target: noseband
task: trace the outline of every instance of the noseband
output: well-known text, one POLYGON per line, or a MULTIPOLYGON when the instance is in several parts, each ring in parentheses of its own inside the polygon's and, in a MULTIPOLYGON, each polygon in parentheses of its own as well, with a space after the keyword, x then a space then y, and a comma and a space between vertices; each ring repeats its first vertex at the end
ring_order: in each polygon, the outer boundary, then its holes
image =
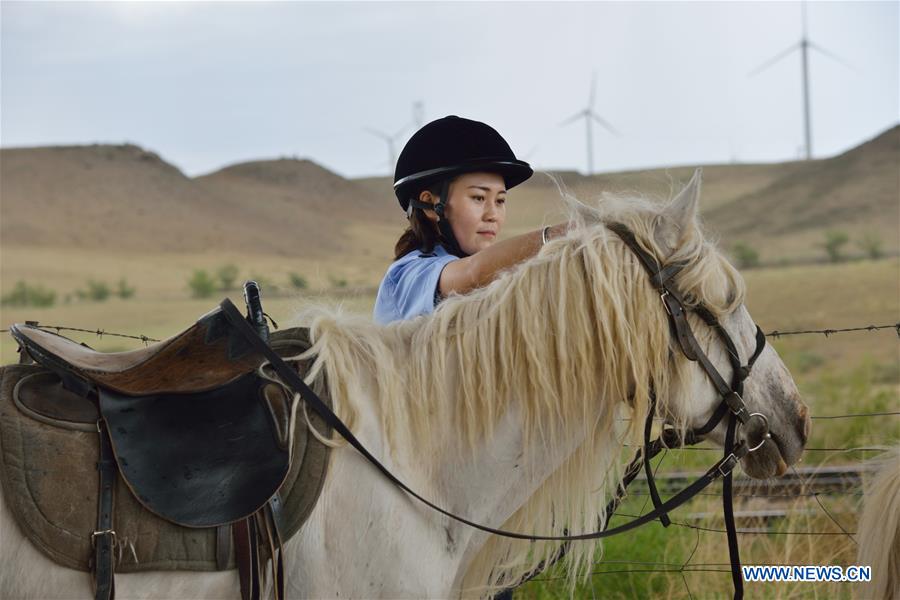
MULTIPOLYGON (((339 418, 269 346, 258 330, 266 325, 257 314, 255 319, 244 318, 232 303, 223 302, 223 313, 248 342, 266 357, 284 385, 300 395, 307 404, 319 413, 325 422, 337 432, 391 482, 414 498, 443 515, 487 533, 515 539, 571 542, 609 537, 658 519, 665 525, 669 524, 667 514, 698 494, 715 480, 723 477, 723 502, 736 598, 742 598, 743 592, 737 541, 732 508, 732 470, 745 455, 762 447, 769 436, 767 418, 760 413, 750 413, 742 399, 743 383, 766 344, 764 333, 757 327, 755 351, 745 366, 741 364, 737 349, 730 336, 710 311, 701 304, 691 308, 706 324, 714 329, 725 346, 732 368, 732 382, 729 386, 698 344, 687 320, 684 301, 672 284, 672 279, 686 266, 677 264, 662 266, 649 254, 640 247, 631 231, 621 223, 606 225, 632 250, 647 272, 660 297, 668 316, 673 335, 687 359, 699 362, 723 400, 703 427, 689 430, 683 440, 672 427, 665 428, 658 439, 650 441, 650 433, 656 405, 655 393, 651 393, 651 406, 645 424, 645 445, 627 468, 619 494, 607 507, 606 515, 611 515, 624 493, 624 487, 639 473, 642 463, 645 469, 655 509, 616 528, 606 529, 602 522, 596 532, 577 535, 545 536, 529 535, 492 528, 470 521, 436 505, 415 492, 395 476, 376 457, 372 455, 339 418), (663 503, 658 496, 649 461, 667 446, 697 443, 721 422, 727 413, 728 418, 723 457, 693 483, 663 503), (738 424, 746 429, 745 436, 753 435, 753 443, 748 445, 747 439, 735 443, 738 424)), ((528 574, 519 582, 524 582, 547 565, 540 565, 537 571, 528 574)), ((561 558, 566 552, 565 544, 553 559, 561 558)))

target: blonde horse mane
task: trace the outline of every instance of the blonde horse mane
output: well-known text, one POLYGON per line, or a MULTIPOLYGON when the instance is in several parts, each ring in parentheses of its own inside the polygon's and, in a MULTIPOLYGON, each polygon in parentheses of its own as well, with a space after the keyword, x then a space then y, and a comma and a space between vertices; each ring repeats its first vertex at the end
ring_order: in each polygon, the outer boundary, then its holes
MULTIPOLYGON (((652 384, 659 399, 659 413, 685 426, 673 399, 682 398, 687 379, 683 360, 671 358, 668 322, 658 297, 632 253, 602 223, 616 221, 629 226, 645 249, 663 262, 676 261, 688 263, 677 282, 688 303, 701 300, 715 312, 726 313, 743 303, 743 281, 695 225, 682 234, 682 243, 673 253, 657 247, 653 232, 664 215, 664 205, 636 198, 605 195, 592 207, 564 194, 572 228, 566 237, 551 240, 536 256, 506 271, 489 285, 467 294, 448 297, 432 315, 381 327, 362 317, 346 315, 322 306, 307 308, 298 318, 309 324, 313 346, 305 355, 317 357, 309 381, 324 368, 338 414, 352 427, 356 419, 355 399, 368 389, 391 448, 414 447, 419 457, 443 457, 451 447, 472 457, 513 401, 517 403, 524 422, 524 443, 556 444, 570 432, 579 432, 585 440, 502 527, 517 532, 552 535, 594 532, 610 497, 621 481, 620 459, 624 443, 640 444, 652 384), (615 455, 610 472, 600 472, 597 459, 615 455)), ((464 594, 485 596, 516 582, 557 550, 558 543, 532 543, 491 536, 471 563, 464 582, 464 594)), ((570 586, 588 575, 600 542, 573 543, 567 557, 570 586)), ((442 465, 431 464, 429 475, 442 465)))
POLYGON ((876 469, 875 475, 865 481, 864 506, 859 522, 857 538, 858 546, 858 559, 857 564, 871 567, 872 581, 859 586, 861 597, 870 598, 874 600, 892 600, 900 587, 900 446, 895 446, 872 461, 876 469))

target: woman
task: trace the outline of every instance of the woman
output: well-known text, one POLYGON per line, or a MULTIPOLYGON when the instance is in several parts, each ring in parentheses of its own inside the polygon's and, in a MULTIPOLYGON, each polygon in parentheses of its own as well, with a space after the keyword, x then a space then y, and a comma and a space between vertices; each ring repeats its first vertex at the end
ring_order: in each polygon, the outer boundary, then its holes
POLYGON ((429 123, 414 134, 401 152, 396 166, 394 186, 395 193, 409 220, 409 226, 395 246, 395 258, 381 282, 375 304, 374 320, 382 324, 431 313, 442 298, 452 293, 462 294, 488 284, 503 270, 534 255, 549 238, 563 234, 568 226, 564 223, 496 242, 506 218, 506 191, 530 178, 534 171, 526 162, 518 160, 504 139, 487 124, 454 116, 449 116, 429 123))

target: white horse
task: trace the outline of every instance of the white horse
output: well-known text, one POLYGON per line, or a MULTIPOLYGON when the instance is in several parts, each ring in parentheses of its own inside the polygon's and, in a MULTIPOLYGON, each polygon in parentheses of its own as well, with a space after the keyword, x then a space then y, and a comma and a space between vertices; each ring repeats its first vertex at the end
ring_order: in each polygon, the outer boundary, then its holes
MULTIPOLYGON (((315 345, 306 353, 316 359, 307 382, 326 372, 336 410, 362 442, 404 482, 445 509, 483 524, 531 534, 556 535, 593 532, 622 476, 623 444, 640 445, 651 384, 658 397, 658 414, 679 428, 698 427, 708 419, 720 401, 703 370, 685 358, 671 338, 665 309, 633 253, 602 224, 614 221, 628 225, 644 248, 660 260, 688 263, 675 282, 689 303, 701 301, 720 317, 746 363, 755 346, 755 326, 743 304, 744 286, 740 275, 703 236, 697 218, 700 184, 699 171, 673 201, 663 204, 606 196, 593 208, 566 197, 573 227, 567 236, 547 243, 537 256, 513 268, 485 288, 444 301, 433 315, 380 327, 367 320, 320 307, 304 312, 315 345)), ((484 534, 427 509, 396 488, 345 443, 332 450, 328 481, 306 525, 285 546, 289 598, 441 598, 488 596, 517 579, 555 551, 558 543, 528 543, 484 534)), ((744 388, 747 407, 768 417, 773 438, 743 460, 745 473, 762 478, 779 475, 800 457, 809 429, 808 413, 789 374, 773 348, 766 346, 744 388)), ((7 508, 0 505, 0 597, 52 598, 90 597, 90 576, 55 565, 21 536, 7 508)), ((116 575, 118 598, 238 598, 240 593, 235 571, 216 573, 165 572, 116 575)), ((697 317, 690 318, 700 345, 727 380, 732 370, 719 339, 697 317)), ((567 558, 571 586, 586 575, 598 552, 599 542, 575 542, 567 558)), ((708 437, 722 444, 723 424, 708 437)))

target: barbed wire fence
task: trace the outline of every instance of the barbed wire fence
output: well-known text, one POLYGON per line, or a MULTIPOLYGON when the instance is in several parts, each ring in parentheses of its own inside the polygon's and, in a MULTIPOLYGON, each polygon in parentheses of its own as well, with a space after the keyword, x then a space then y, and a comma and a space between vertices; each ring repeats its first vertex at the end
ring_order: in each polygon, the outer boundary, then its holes
MULTIPOLYGON (((689 598, 693 599, 694 595, 685 577, 686 573, 731 573, 730 563, 691 563, 699 547, 701 532, 725 534, 726 529, 701 525, 672 519, 671 525, 696 531, 695 544, 687 559, 681 563, 625 560, 605 560, 595 564, 590 574, 592 578, 605 575, 642 574, 664 574, 679 575, 689 598)), ((766 529, 737 529, 739 535, 769 535, 826 537, 843 536, 857 546, 856 532, 846 529, 823 503, 820 498, 830 496, 862 496, 860 480, 853 485, 843 489, 815 490, 815 482, 802 477, 793 466, 792 471, 799 481, 797 490, 788 493, 774 494, 756 490, 734 492, 734 498, 783 498, 787 499, 810 498, 815 501, 820 511, 834 524, 838 531, 789 531, 766 529)), ((893 329, 900 339, 900 321, 892 324, 839 328, 811 329, 788 331, 775 330, 765 333, 767 337, 776 339, 787 336, 806 335, 822 335, 829 339, 833 334, 855 332, 872 332, 893 329)), ((87 329, 53 325, 42 325, 35 321, 28 321, 27 324, 58 333, 65 331, 93 334, 101 339, 105 336, 136 340, 146 344, 161 341, 144 335, 132 335, 110 332, 103 329, 87 329)), ((830 420, 896 417, 900 416, 900 411, 880 411, 874 412, 810 416, 814 420, 830 420)), ((831 453, 871 453, 884 451, 886 447, 868 446, 853 447, 806 447, 804 452, 831 453)), ((722 452, 719 448, 709 447, 685 446, 666 449, 656 466, 657 471, 670 452, 722 452)), ((649 500, 649 491, 637 489, 628 491, 629 496, 644 497, 643 506, 640 511, 643 515, 649 500)), ((532 578, 530 582, 546 582, 566 579, 565 575, 559 576, 545 574, 532 578)), ((617 511, 614 517, 637 518, 641 515, 617 511)), ((698 496, 720 497, 722 492, 709 491, 701 492, 698 496)), ((767 563, 773 566, 794 566, 790 564, 767 563)), ((639 477, 635 484, 646 480, 639 477)), ((1 328, 0 332, 9 332, 1 328)), ((791 511, 785 511, 785 517, 791 511)))
MULTIPOLYGON (((828 337, 836 333, 866 331, 870 332, 889 329, 893 329, 900 339, 900 321, 893 324, 879 325, 870 325, 847 328, 831 328, 815 330, 807 330, 785 331, 774 330, 765 334, 767 337, 778 338, 786 336, 810 334, 821 334, 828 337)), ((55 325, 43 325, 36 321, 26 321, 26 324, 57 332, 68 331, 92 334, 101 338, 105 336, 138 340, 144 343, 154 343, 162 340, 142 335, 133 335, 110 332, 100 328, 92 329, 87 329, 55 325)), ((0 329, 0 333, 7 333, 9 329, 0 329)))

